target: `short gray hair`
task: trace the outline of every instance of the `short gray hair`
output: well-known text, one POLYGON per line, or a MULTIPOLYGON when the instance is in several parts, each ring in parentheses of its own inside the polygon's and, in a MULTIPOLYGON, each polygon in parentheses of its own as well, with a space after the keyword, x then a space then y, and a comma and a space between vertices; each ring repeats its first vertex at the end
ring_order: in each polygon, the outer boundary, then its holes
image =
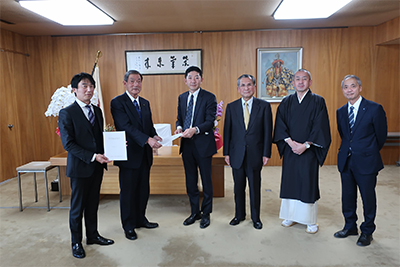
POLYGON ((341 84, 342 89, 343 87, 344 82, 348 79, 353 78, 357 81, 358 85, 361 86, 361 82, 360 78, 355 75, 346 75, 342 81, 341 84))
POLYGON ((254 86, 256 83, 254 76, 253 76, 249 74, 242 74, 237 80, 237 85, 239 88, 240 84, 240 80, 243 78, 248 78, 252 80, 254 86))
POLYGON ((143 81, 143 77, 141 73, 139 71, 135 70, 130 70, 126 72, 124 76, 124 81, 127 82, 130 75, 132 74, 136 74, 140 75, 141 80, 143 81))
POLYGON ((308 74, 310 80, 313 80, 311 79, 311 75, 310 71, 309 71, 305 69, 300 69, 298 70, 297 70, 295 74, 298 72, 304 72, 308 74))

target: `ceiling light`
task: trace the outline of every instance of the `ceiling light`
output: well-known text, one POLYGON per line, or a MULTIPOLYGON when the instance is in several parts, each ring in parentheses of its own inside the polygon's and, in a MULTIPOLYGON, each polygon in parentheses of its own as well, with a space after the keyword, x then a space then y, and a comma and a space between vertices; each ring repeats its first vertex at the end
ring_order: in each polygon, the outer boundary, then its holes
POLYGON ((94 25, 112 25, 114 21, 110 16, 105 13, 96 6, 90 2, 85 0, 53 0, 31 1, 23 1, 19 1, 21 6, 29 10, 47 18, 65 26, 94 25))
POLYGON ((353 0, 350 0, 302 0, 283 0, 273 15, 275 20, 296 19, 308 19, 327 18, 353 0))

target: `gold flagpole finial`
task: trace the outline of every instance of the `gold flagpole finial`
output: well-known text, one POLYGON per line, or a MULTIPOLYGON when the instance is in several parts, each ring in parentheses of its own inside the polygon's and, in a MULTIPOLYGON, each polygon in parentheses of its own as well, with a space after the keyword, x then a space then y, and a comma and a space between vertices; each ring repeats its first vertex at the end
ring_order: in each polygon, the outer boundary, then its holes
POLYGON ((97 64, 98 60, 102 55, 102 53, 99 49, 99 51, 97 51, 96 57, 95 64, 97 64))

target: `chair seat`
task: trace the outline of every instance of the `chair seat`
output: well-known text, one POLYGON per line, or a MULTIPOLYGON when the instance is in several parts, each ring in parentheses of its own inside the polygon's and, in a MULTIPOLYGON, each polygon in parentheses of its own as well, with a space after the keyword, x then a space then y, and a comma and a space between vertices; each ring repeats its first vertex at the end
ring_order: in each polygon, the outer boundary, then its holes
POLYGON ((28 172, 41 171, 45 171, 49 169, 51 167, 51 163, 48 161, 34 161, 18 167, 15 169, 19 172, 28 172))
POLYGON ((20 175, 22 173, 33 173, 34 182, 35 196, 35 201, 36 203, 38 199, 37 195, 37 192, 36 173, 44 173, 45 188, 47 204, 47 210, 50 211, 49 197, 48 186, 47 175, 47 171, 55 167, 57 167, 59 192, 60 202, 62 202, 62 197, 60 181, 60 173, 59 166, 55 166, 53 165, 48 161, 34 161, 21 166, 20 166, 16 168, 17 172, 18 182, 18 189, 19 197, 20 211, 23 211, 22 198, 21 178, 20 175))

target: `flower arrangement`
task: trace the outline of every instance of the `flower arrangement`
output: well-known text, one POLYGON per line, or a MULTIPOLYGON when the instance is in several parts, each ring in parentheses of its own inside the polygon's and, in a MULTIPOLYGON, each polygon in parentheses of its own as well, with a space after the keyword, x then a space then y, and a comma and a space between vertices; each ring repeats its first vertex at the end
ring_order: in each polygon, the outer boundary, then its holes
POLYGON ((109 132, 116 131, 116 129, 114 125, 108 124, 107 124, 104 130, 105 132, 109 132))
MULTIPOLYGON (((58 116, 61 109, 66 107, 72 104, 75 100, 75 95, 73 92, 71 85, 66 86, 68 87, 61 87, 57 89, 54 93, 51 98, 51 101, 44 116, 48 117, 52 116, 56 117, 58 116)), ((98 101, 97 91, 95 90, 92 98, 91 101, 92 104, 97 105, 98 101)), ((60 136, 60 132, 58 126, 56 129, 56 133, 60 136)))
MULTIPOLYGON (((57 89, 54 93, 51 98, 51 101, 45 113, 46 118, 47 117, 52 116, 56 117, 59 115, 59 111, 63 108, 64 108, 72 104, 75 100, 75 94, 73 93, 71 85, 66 86, 68 87, 61 87, 57 89)), ((98 94, 96 90, 95 90, 92 98, 91 101, 92 104, 97 105, 98 103, 98 94)))
POLYGON ((218 123, 220 120, 222 116, 223 112, 223 102, 221 99, 220 103, 217 104, 216 120, 214 122, 214 128, 213 126, 214 135, 218 133, 219 133, 218 123))
POLYGON ((223 112, 223 101, 219 101, 221 102, 217 104, 216 120, 214 122, 214 128, 213 126, 214 135, 216 143, 217 149, 218 151, 223 145, 222 138, 220 134, 219 133, 218 123, 221 119, 223 112))

